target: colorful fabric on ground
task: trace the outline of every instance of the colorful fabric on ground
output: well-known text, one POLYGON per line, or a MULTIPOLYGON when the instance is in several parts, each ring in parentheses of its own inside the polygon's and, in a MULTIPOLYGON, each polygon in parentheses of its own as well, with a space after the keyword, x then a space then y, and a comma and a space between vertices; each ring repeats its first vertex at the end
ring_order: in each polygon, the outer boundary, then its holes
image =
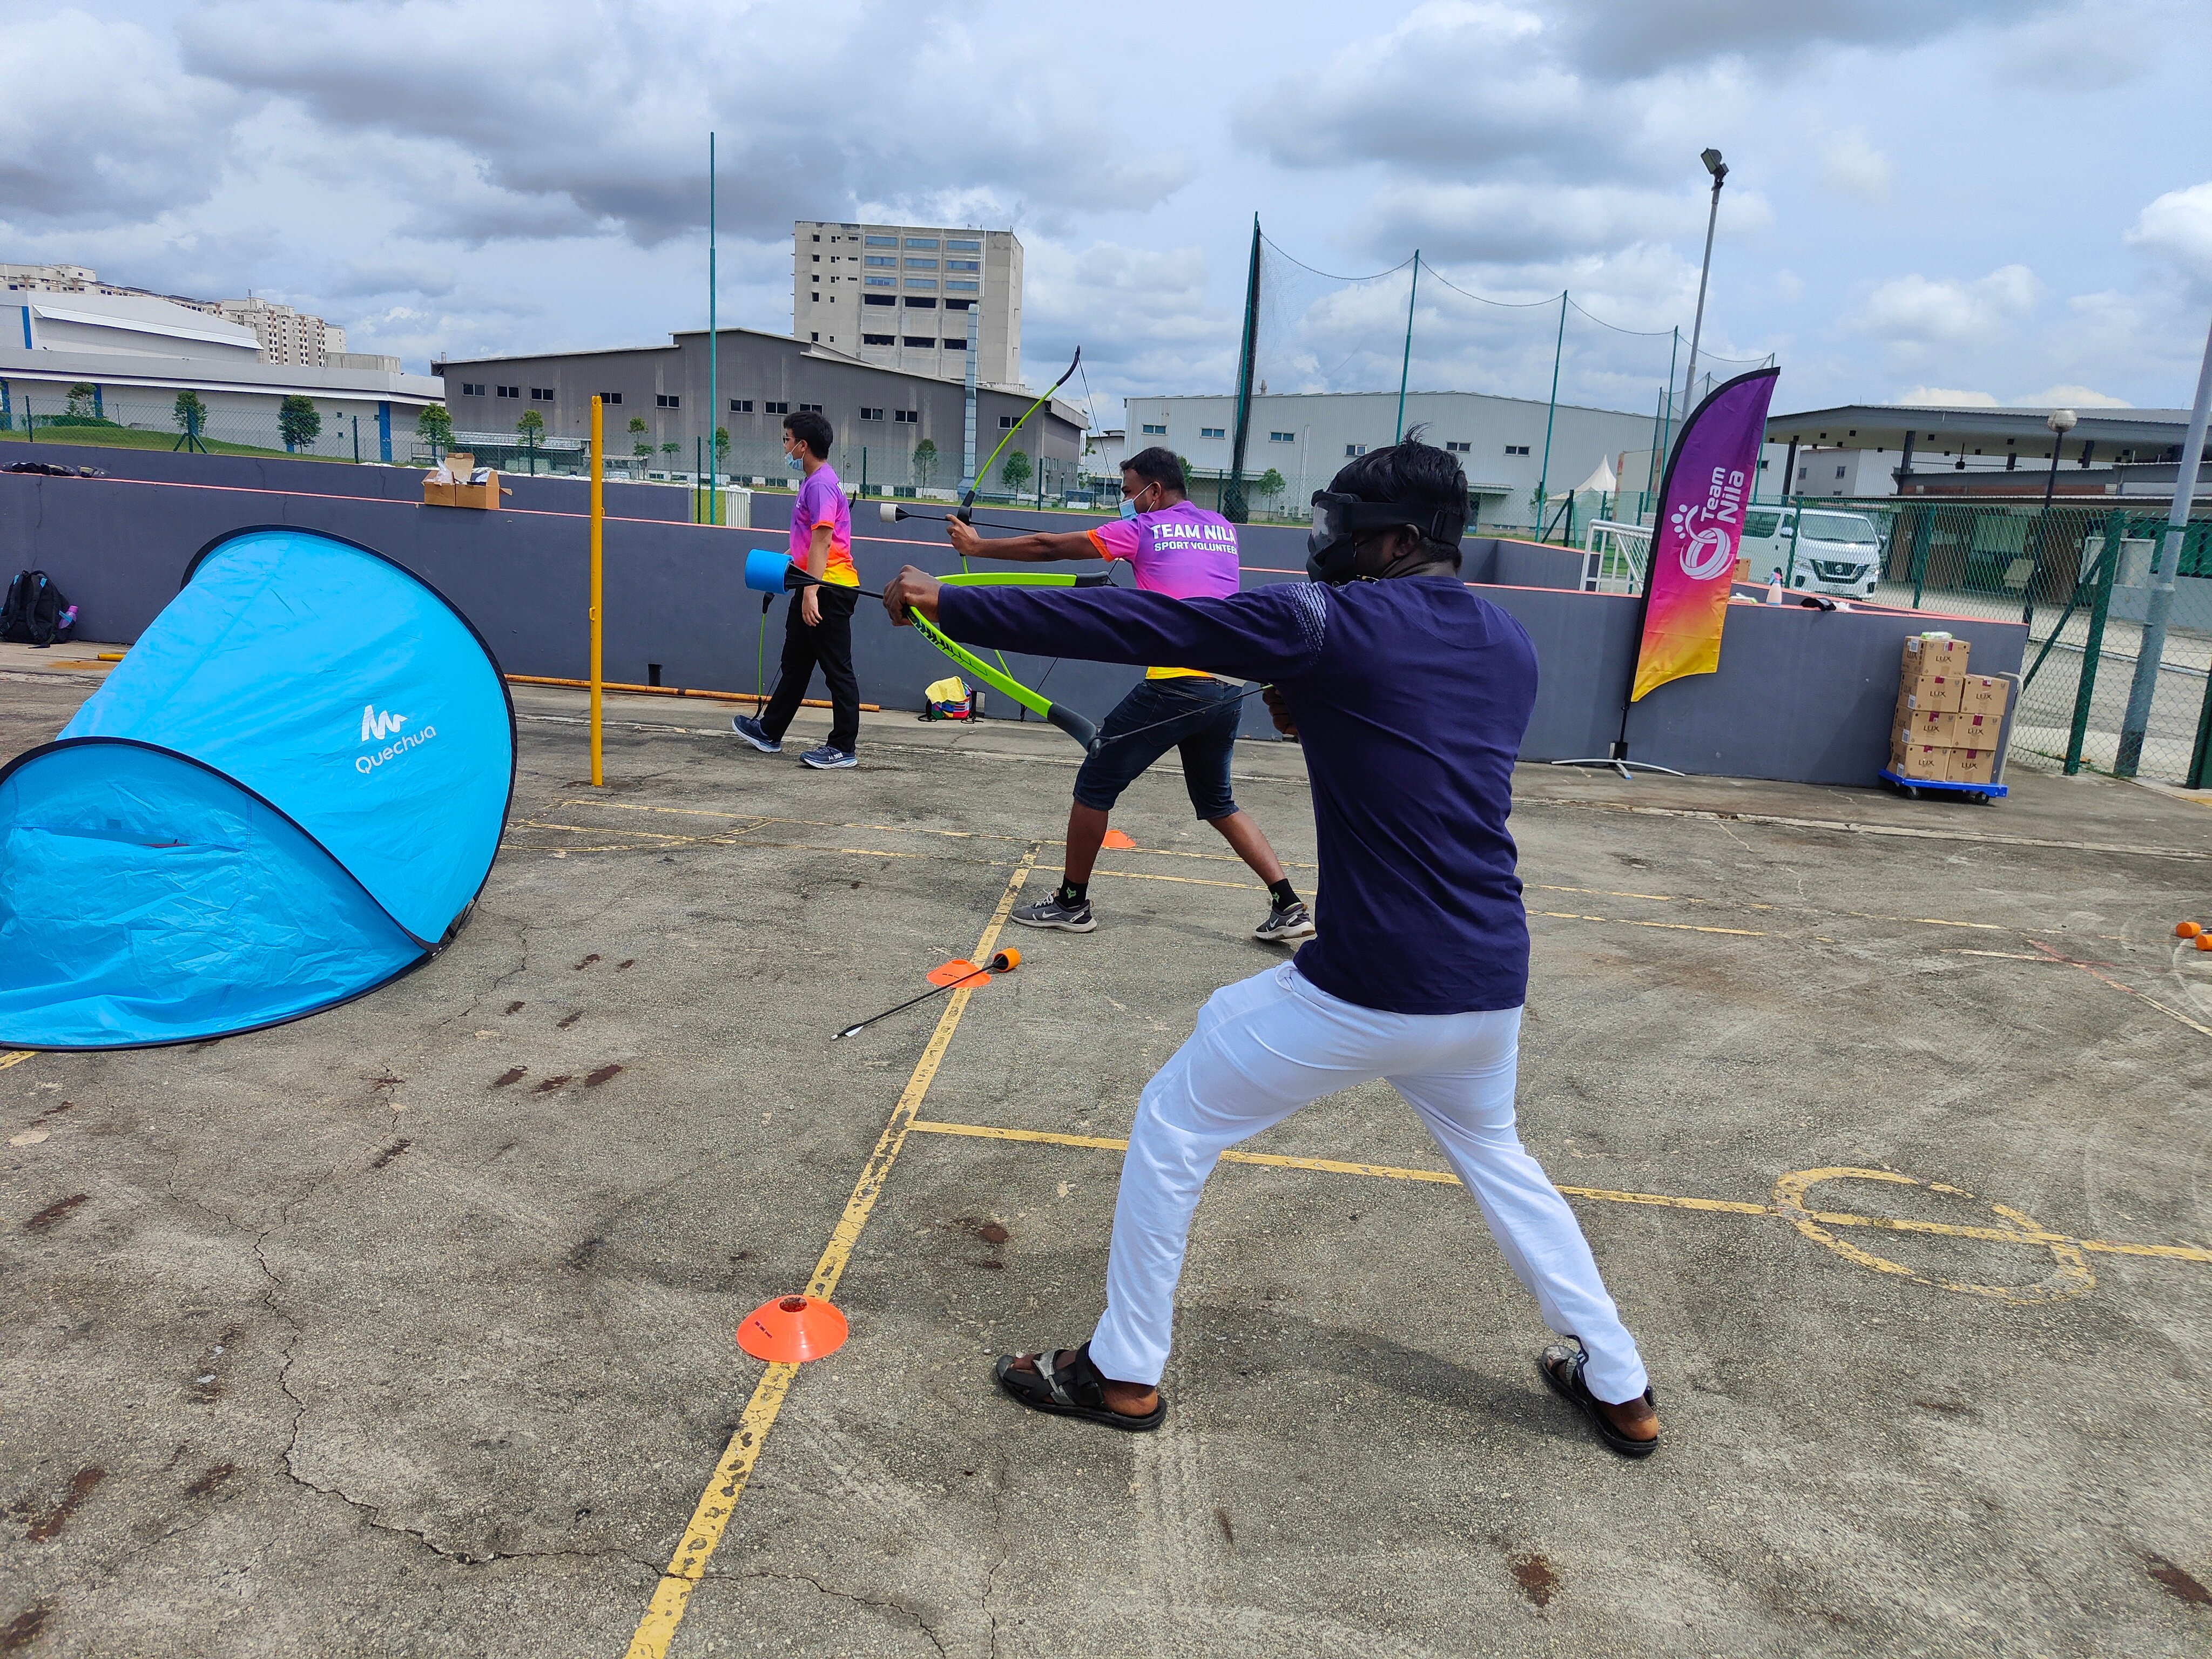
POLYGON ((1649 592, 1632 702, 1674 678, 1717 672, 1723 630, 1743 528, 1743 509, 1753 487, 1769 403, 1778 369, 1757 371, 1723 385, 1690 416, 1665 476, 1649 564, 1649 592))
POLYGON ((1218 599, 1179 599, 1129 590, 944 587, 938 624, 957 641, 1094 661, 1188 661, 1219 676, 1273 684, 1297 726, 1311 784, 1320 863, 1315 914, 1321 934, 1297 956, 1297 972, 1334 997, 1389 1012, 1427 1015, 1513 1008, 1525 1000, 1529 940, 1508 824, 1512 770, 1534 704, 1538 674, 1534 647, 1517 621, 1449 576, 1354 583, 1340 590, 1294 581, 1218 599))
POLYGON ((856 588, 860 582, 851 556, 852 535, 849 506, 834 469, 825 464, 804 478, 795 499, 790 532, 790 555, 795 563, 806 568, 815 528, 827 524, 831 529, 830 543, 822 580, 835 585, 856 588))
MULTIPOLYGON (((1112 520, 1088 532, 1103 559, 1128 561, 1138 588, 1179 599, 1222 598, 1238 592, 1238 541, 1234 524, 1185 500, 1158 512, 1112 520)), ((1201 670, 1157 665, 1147 670, 1148 679, 1196 676, 1201 670)))

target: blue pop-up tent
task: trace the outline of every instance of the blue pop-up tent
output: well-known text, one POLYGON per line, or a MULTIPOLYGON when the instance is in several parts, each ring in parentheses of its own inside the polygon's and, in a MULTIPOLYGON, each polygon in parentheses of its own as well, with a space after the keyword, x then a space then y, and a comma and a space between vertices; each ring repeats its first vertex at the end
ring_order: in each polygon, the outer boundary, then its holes
POLYGON ((433 957, 455 936, 487 878, 506 820, 517 752, 512 703, 490 650, 465 618, 428 585, 373 550, 317 532, 271 527, 237 532, 202 550, 173 600, 57 738, 0 769, 0 1048, 109 1048, 196 1040, 267 1026, 319 1011, 371 990, 433 957))

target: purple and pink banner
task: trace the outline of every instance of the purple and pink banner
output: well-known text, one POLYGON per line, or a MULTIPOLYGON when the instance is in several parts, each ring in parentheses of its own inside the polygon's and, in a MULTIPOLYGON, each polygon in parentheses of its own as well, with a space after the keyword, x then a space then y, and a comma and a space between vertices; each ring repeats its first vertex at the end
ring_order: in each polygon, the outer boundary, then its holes
POLYGON ((1675 678, 1717 672, 1723 630, 1771 398, 1779 368, 1766 368, 1738 377, 1715 389, 1687 419, 1664 476, 1647 574, 1647 598, 1632 702, 1675 678))

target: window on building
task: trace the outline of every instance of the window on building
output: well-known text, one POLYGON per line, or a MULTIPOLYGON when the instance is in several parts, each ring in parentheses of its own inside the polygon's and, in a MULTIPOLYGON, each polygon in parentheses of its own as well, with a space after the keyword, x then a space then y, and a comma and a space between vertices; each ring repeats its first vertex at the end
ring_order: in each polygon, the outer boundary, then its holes
POLYGON ((819 303, 821 296, 818 290, 810 290, 810 298, 812 302, 819 303))
POLYGON ((981 245, 979 240, 968 240, 947 239, 944 244, 947 252, 981 252, 981 245))
POLYGON ((672 410, 680 408, 680 394, 656 394, 656 407, 672 410))
POLYGON ((896 248, 898 245, 898 239, 894 236, 882 236, 871 234, 865 237, 865 246, 871 247, 884 247, 896 248))
POLYGON ((502 399, 519 399, 520 396, 520 387, 514 386, 499 386, 496 390, 496 396, 502 399))
POLYGON ((999 426, 1001 430, 1011 429, 1016 425, 1016 416, 1001 415, 999 418, 999 426))
POLYGON ((883 346, 890 346, 895 344, 896 337, 891 334, 878 333, 863 333, 863 342, 865 345, 883 346))
POLYGON ((1530 447, 1527 445, 1510 445, 1504 446, 1504 453, 1508 456, 1527 456, 1530 454, 1530 447))
POLYGON ((1845 475, 1845 467, 1840 465, 1836 467, 1835 473, 1836 478, 1842 479, 1845 475))
POLYGON ((530 391, 530 399, 533 402, 550 403, 555 401, 555 389, 548 387, 532 387, 530 391))
POLYGON ((754 400, 732 398, 729 402, 729 410, 732 413, 753 413, 755 409, 754 400))
POLYGON ((1225 428, 1218 427, 1211 427, 1200 426, 1200 438, 1221 439, 1225 437, 1225 428))
POLYGON ((936 279, 908 276, 905 280, 904 286, 909 289, 935 290, 937 284, 936 279))
POLYGON ((863 405, 859 411, 860 420, 864 422, 883 422, 885 417, 884 409, 878 407, 870 408, 863 405))
POLYGON ((1448 453, 1471 453, 1471 441, 1447 441, 1445 447, 1448 453))
POLYGON ((484 383, 471 383, 464 382, 461 389, 464 395, 482 397, 486 394, 486 386, 484 383))
POLYGON ((811 256, 811 263, 820 263, 822 256, 817 253, 811 256))
POLYGON ((892 295, 883 295, 870 294, 863 295, 864 306, 895 307, 896 303, 896 296, 892 295))
POLYGON ((801 412, 822 412, 823 407, 820 404, 802 403, 799 406, 801 412))
POLYGON ((945 269, 949 271, 980 271, 980 261, 973 260, 948 258, 945 263, 945 269))
POLYGON ((948 291, 958 291, 975 292, 979 290, 979 284, 975 281, 947 278, 945 286, 948 291))
POLYGON ((896 269, 897 262, 895 257, 869 255, 864 258, 864 264, 868 267, 896 269))
POLYGON ((1145 435, 1165 435, 1168 428, 1165 423, 1144 423, 1141 429, 1145 435))
MULTIPOLYGON (((947 298, 944 302, 944 307, 947 311, 963 312, 969 310, 975 303, 972 300, 947 298)), ((957 287, 957 284, 948 284, 949 287, 957 287)))
POLYGON ((1346 458, 1354 458, 1366 454, 1369 447, 1363 444, 1347 444, 1345 447, 1345 454, 1346 458))
POLYGON ((903 424, 919 424, 919 411, 915 410, 899 410, 894 411, 894 422, 903 424))
POLYGON ((623 394, 619 392, 604 392, 599 394, 603 404, 606 406, 619 406, 623 401, 623 394))
POLYGON ((1279 431, 1269 431, 1269 441, 1273 442, 1295 442, 1295 435, 1292 432, 1279 431))
POLYGON ((931 237, 909 237, 905 240, 904 246, 909 249, 921 249, 935 250, 939 245, 938 239, 931 237))
POLYGON ((896 288, 896 277, 868 276, 863 278, 864 286, 869 288, 896 288))
POLYGON ((905 306, 909 308, 922 309, 931 309, 936 307, 937 301, 934 298, 908 295, 905 299, 905 306))
POLYGON ((787 401, 763 401, 762 405, 763 412, 769 414, 779 415, 790 413, 790 404, 787 401))
POLYGON ((947 337, 943 340, 944 349, 964 353, 968 343, 964 337, 947 337))
POLYGON ((905 347, 934 349, 937 343, 936 336, 905 336, 902 337, 902 343, 905 347))
POLYGON ((819 331, 811 331, 811 343, 819 343, 821 339, 821 335, 819 331))
POLYGON ((939 267, 939 262, 934 258, 919 258, 909 256, 904 259, 904 267, 908 270, 936 270, 939 267))

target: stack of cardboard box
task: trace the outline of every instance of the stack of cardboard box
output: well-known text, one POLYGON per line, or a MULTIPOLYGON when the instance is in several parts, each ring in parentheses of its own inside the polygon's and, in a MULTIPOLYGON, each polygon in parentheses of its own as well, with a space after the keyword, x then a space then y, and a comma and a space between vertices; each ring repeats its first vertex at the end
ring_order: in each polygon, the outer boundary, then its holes
POLYGON ((1993 781, 2008 691, 2006 680, 1967 672, 1968 642, 1948 637, 1916 636, 1905 641, 1899 696, 1893 724, 1890 769, 1899 777, 1919 781, 1984 785, 1993 781))
POLYGON ((424 504, 489 510, 498 508, 502 491, 496 470, 476 467, 471 453, 450 451, 424 477, 423 494, 424 504))

